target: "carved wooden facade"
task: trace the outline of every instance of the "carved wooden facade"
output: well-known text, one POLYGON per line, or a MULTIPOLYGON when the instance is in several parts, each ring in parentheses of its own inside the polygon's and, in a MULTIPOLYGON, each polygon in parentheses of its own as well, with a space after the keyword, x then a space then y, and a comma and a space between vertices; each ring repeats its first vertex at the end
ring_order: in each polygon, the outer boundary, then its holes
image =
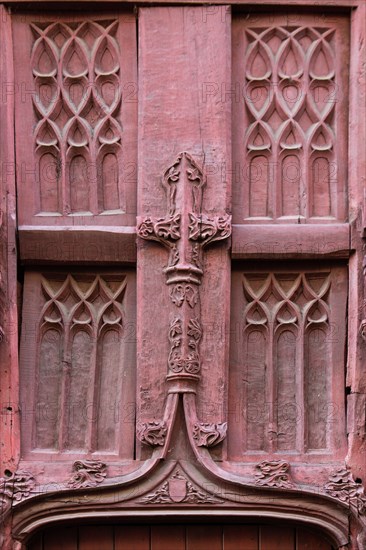
POLYGON ((270 0, 265 11, 246 1, 234 5, 138 7, 80 3, 81 12, 27 9, 20 4, 1 8, 2 74, 1 132, 0 305, 1 400, 0 543, 4 549, 52 550, 62 532, 69 550, 88 550, 94 539, 115 550, 135 540, 146 550, 175 541, 176 547, 232 549, 270 549, 277 532, 280 548, 366 549, 366 462, 365 281, 363 266, 365 230, 366 6, 357 0, 340 0, 338 9, 304 0, 297 11, 284 0, 277 11, 270 0), (151 524, 162 516, 175 518, 164 534, 151 524), (204 536, 194 517, 204 523, 220 521, 204 536), (132 515, 142 524, 137 529, 128 524, 132 515))

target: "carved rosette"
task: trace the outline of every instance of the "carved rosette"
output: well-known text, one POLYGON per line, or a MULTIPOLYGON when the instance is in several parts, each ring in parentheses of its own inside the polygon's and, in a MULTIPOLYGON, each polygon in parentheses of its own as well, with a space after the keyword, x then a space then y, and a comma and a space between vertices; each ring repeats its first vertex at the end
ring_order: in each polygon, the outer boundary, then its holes
POLYGON ((32 474, 26 471, 17 471, 8 477, 0 478, 0 516, 5 515, 12 505, 13 501, 21 501, 26 498, 29 497, 35 486, 35 480, 32 474))
POLYGON ((164 445, 167 432, 167 424, 163 421, 160 422, 156 421, 151 422, 141 423, 137 425, 137 436, 140 441, 151 446, 162 446, 164 445))
POLYGON ((179 469, 154 492, 149 494, 141 499, 141 503, 146 504, 170 504, 174 503, 195 504, 212 504, 224 502, 223 500, 213 495, 201 490, 189 481, 182 473, 179 469))
POLYGON ((256 485, 273 487, 278 488, 294 488, 294 485, 292 481, 288 472, 290 466, 288 462, 279 460, 280 461, 263 461, 256 466, 256 470, 255 474, 256 482, 255 480, 256 485))
POLYGON ((83 461, 75 461, 73 465, 74 474, 67 484, 69 488, 77 489, 82 488, 95 487, 99 484, 103 482, 106 477, 107 473, 107 465, 99 461, 85 460, 83 461))
POLYGON ((195 441, 197 446, 212 447, 218 444, 223 441, 226 436, 227 428, 227 422, 223 423, 196 423, 194 427, 193 433, 193 437, 195 441))
POLYGON ((366 514, 366 497, 363 485, 354 481, 350 468, 345 467, 338 470, 329 476, 329 481, 325 486, 325 490, 328 494, 353 507, 360 514, 366 514))
POLYGON ((204 247, 212 242, 227 239, 231 233, 231 217, 227 214, 211 217, 202 212, 203 189, 206 184, 206 177, 202 169, 188 153, 184 152, 179 154, 173 164, 166 169, 162 178, 162 184, 166 192, 167 200, 167 215, 163 218, 146 217, 140 220, 137 230, 138 235, 143 239, 157 241, 170 250, 168 263, 164 270, 172 304, 171 320, 168 335, 170 344, 167 379, 170 385, 170 392, 193 392, 200 375, 201 365, 199 346, 203 331, 201 319, 199 287, 203 276, 202 257, 204 247))

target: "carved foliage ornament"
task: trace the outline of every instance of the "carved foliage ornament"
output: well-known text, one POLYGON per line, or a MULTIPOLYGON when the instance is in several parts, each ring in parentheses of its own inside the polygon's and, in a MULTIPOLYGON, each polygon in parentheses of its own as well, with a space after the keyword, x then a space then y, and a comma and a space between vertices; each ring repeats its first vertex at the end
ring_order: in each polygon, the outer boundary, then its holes
POLYGON ((32 474, 26 471, 18 471, 4 478, 0 478, 0 516, 6 513, 11 508, 13 500, 20 501, 30 496, 31 493, 35 486, 35 480, 32 474))
POLYGON ((179 468, 161 487, 154 492, 142 498, 141 503, 146 504, 184 503, 191 504, 204 504, 202 503, 213 504, 223 502, 222 499, 201 490, 192 484, 182 473, 179 468))
POLYGON ((181 271, 180 282, 190 282, 189 276, 195 278, 195 283, 199 285, 203 270, 197 268, 200 264, 200 249, 195 245, 199 243, 204 246, 211 242, 228 238, 231 233, 231 216, 227 214, 211 217, 201 212, 203 193, 203 188, 206 183, 206 175, 189 153, 184 152, 179 154, 174 162, 164 173, 162 180, 162 184, 166 191, 167 197, 167 213, 165 217, 155 219, 151 217, 146 217, 141 220, 137 228, 138 235, 144 239, 157 241, 169 248, 174 248, 174 254, 170 257, 166 271, 167 275, 167 283, 170 284, 170 271, 168 267, 177 266, 174 272, 181 271), (180 234, 184 226, 186 233, 180 234), (189 241, 196 242, 193 246, 189 241))
POLYGON ((216 445, 223 441, 226 436, 227 428, 227 422, 223 423, 196 423, 194 427, 193 433, 193 437, 195 441, 197 446, 211 447, 216 445))
POLYGON ((227 239, 231 234, 231 215, 226 215, 213 217, 209 217, 203 214, 197 215, 193 213, 189 213, 189 218, 190 222, 189 227, 189 240, 202 242, 205 246, 211 242, 227 239))
POLYGON ((67 484, 68 487, 75 489, 91 487, 95 487, 99 484, 103 482, 107 474, 107 467, 104 463, 97 461, 86 460, 84 461, 76 461, 73 466, 74 474, 70 480, 67 484))
POLYGON ((172 322, 170 327, 169 336, 171 347, 169 357, 169 369, 175 373, 185 372, 189 374, 197 374, 200 370, 199 342, 200 342, 202 335, 202 329, 198 318, 190 319, 185 334, 183 330, 183 321, 179 318, 175 318, 172 322))
POLYGON ((256 485, 273 487, 280 488, 292 488, 294 487, 293 483, 290 478, 288 471, 290 466, 288 462, 284 461, 263 461, 257 465, 255 474, 256 482, 255 480, 256 485))
POLYGON ((143 423, 138 424, 137 429, 137 436, 139 440, 143 443, 148 444, 152 446, 162 446, 164 445, 167 432, 167 424, 163 421, 160 422, 156 421, 151 422, 143 423))
POLYGON ((366 496, 364 492, 364 488, 361 483, 356 483, 349 468, 344 467, 329 476, 329 481, 325 486, 325 491, 332 496, 353 507, 361 514, 365 514, 366 510, 366 496))

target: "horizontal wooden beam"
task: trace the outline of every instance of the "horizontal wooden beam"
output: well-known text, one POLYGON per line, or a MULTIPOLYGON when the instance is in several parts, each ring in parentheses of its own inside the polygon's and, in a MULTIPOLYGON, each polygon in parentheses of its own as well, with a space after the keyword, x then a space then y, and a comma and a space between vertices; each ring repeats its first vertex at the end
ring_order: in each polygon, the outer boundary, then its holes
MULTIPOLYGON (((302 6, 308 6, 312 8, 325 8, 328 10, 347 7, 356 7, 362 4, 363 0, 315 0, 300 0, 295 3, 291 0, 225 0, 225 5, 249 6, 255 9, 256 5, 262 7, 281 6, 288 7, 293 11, 302 6)), ((141 5, 145 6, 162 5, 200 5, 207 11, 207 15, 215 13, 213 6, 224 9, 223 0, 184 0, 124 0, 122 4, 119 0, 108 0, 108 2, 103 2, 103 9, 109 5, 114 5, 118 4, 119 8, 124 5, 141 5)), ((102 3, 100 0, 78 0, 76 3, 75 0, 46 0, 27 1, 23 0, 7 0, 5 5, 16 5, 21 7, 26 6, 27 10, 36 8, 45 3, 49 4, 62 5, 73 4, 73 6, 86 3, 95 7, 102 3)))
POLYGON ((348 224, 316 225, 289 225, 265 225, 234 225, 232 239, 232 259, 261 258, 315 258, 319 257, 332 258, 348 258, 350 253, 350 232, 348 224))
POLYGON ((133 265, 136 261, 136 236, 134 227, 103 228, 99 227, 50 227, 20 226, 18 234, 19 240, 19 256, 22 264, 62 264, 66 263, 91 264, 115 264, 120 263, 133 265))

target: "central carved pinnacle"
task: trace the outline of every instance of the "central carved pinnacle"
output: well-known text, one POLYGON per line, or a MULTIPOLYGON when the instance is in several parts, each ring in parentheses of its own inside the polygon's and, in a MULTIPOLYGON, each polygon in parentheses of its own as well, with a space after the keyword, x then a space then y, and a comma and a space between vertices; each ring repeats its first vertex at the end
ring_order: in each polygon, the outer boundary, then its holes
POLYGON ((166 283, 169 287, 169 293, 173 306, 169 331, 170 351, 168 361, 168 380, 172 382, 171 392, 194 392, 192 384, 199 380, 200 366, 199 346, 202 334, 199 288, 203 276, 202 257, 204 247, 212 242, 228 238, 231 233, 231 216, 227 214, 211 217, 202 212, 203 202, 203 190, 207 180, 203 171, 188 153, 184 152, 179 154, 174 162, 163 174, 162 183, 167 195, 167 215, 161 219, 148 217, 141 219, 137 229, 138 235, 144 239, 157 241, 170 250, 168 263, 164 270, 166 277, 166 283))

